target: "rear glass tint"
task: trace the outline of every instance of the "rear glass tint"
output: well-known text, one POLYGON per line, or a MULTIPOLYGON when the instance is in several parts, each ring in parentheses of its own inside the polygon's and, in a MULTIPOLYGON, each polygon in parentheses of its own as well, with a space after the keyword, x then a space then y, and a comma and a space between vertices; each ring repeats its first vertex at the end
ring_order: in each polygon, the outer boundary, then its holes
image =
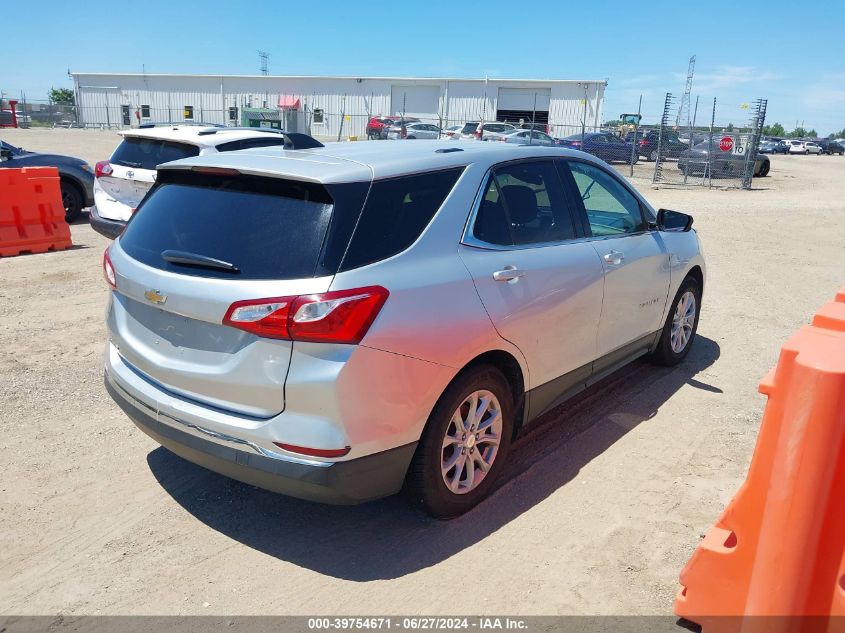
POLYGON ((332 274, 336 271, 366 193, 367 183, 353 183, 336 188, 335 194, 344 196, 341 213, 337 215, 332 195, 323 185, 251 176, 225 177, 166 171, 160 175, 159 182, 143 202, 120 238, 120 245, 129 256, 152 267, 188 275, 219 278, 258 279, 296 279, 332 274), (183 251, 222 260, 237 267, 237 272, 188 266, 165 261, 161 253, 167 250, 183 251))
POLYGON ((126 137, 113 153, 110 162, 116 164, 136 168, 155 170, 157 165, 184 158, 198 156, 199 148, 193 145, 164 140, 134 137, 126 137))
POLYGON ((390 257, 406 249, 420 236, 453 188, 464 168, 452 169, 374 181, 346 255, 341 266, 341 270, 348 270, 390 257))

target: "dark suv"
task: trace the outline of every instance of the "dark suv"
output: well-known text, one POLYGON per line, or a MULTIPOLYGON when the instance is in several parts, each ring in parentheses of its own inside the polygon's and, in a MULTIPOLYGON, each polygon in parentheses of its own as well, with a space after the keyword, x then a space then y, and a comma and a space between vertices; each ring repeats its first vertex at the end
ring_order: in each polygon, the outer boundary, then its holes
POLYGON ((639 155, 644 157, 647 161, 656 161, 658 154, 658 144, 660 142, 661 152, 665 156, 676 158, 684 151, 689 150, 689 145, 683 142, 679 139, 678 134, 672 131, 664 130, 661 139, 659 130, 650 130, 646 132, 629 132, 625 139, 627 143, 636 142, 639 155))
POLYGON ((845 147, 839 142, 827 139, 814 141, 821 147, 821 154, 827 154, 831 155, 835 154, 842 155, 845 153, 845 147))

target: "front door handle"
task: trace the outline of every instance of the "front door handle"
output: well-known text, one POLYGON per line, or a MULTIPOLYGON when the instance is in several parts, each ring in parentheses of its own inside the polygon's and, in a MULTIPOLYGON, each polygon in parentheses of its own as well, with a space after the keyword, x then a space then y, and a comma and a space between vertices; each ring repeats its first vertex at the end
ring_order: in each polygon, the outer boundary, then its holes
POLYGON ((495 281, 505 281, 508 283, 513 284, 519 281, 519 278, 523 277, 526 274, 512 265, 504 266, 504 269, 493 273, 493 277, 495 281))
POLYGON ((624 254, 619 251, 613 250, 603 256, 604 261, 609 264, 616 266, 620 265, 624 259, 624 254))

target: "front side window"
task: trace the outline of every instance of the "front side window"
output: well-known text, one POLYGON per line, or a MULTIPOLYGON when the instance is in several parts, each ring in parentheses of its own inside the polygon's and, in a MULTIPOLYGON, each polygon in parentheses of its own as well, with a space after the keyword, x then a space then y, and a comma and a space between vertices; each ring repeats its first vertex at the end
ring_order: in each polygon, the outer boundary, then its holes
POLYGON ((646 227, 639 202, 633 194, 616 178, 599 167, 580 162, 566 161, 571 172, 584 206, 593 236, 613 236, 641 231, 646 227))
POLYGON ((348 270, 391 257, 406 249, 420 237, 453 188, 464 168, 460 167, 446 170, 374 181, 346 254, 341 265, 341 270, 348 270))
POLYGON ((473 237, 487 243, 505 246, 539 244, 557 242, 576 237, 571 210, 567 204, 559 177, 552 161, 529 161, 505 165, 495 170, 489 179, 473 225, 473 237))

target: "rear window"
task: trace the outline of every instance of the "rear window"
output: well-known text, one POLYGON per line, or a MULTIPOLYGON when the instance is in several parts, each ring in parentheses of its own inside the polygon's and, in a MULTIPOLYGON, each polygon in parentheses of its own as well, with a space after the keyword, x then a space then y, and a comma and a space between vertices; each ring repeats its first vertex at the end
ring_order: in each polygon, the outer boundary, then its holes
POLYGON ((121 247, 131 257, 154 268, 201 277, 252 279, 291 279, 316 277, 336 272, 367 190, 367 183, 352 183, 333 187, 331 191, 319 184, 249 176, 225 177, 166 170, 161 173, 157 184, 145 199, 119 239, 121 247), (237 272, 191 266, 165 261, 161 254, 167 250, 183 251, 228 262, 238 268, 237 272))
POLYGON ((360 219, 354 233, 347 253, 341 266, 341 270, 347 270, 385 259, 399 253, 409 247, 422 234, 453 188, 464 168, 452 169, 374 181, 360 219))
POLYGON ((469 134, 474 132, 477 130, 478 124, 477 122, 471 122, 465 124, 461 130, 461 133, 465 134, 469 134))
POLYGON ((165 140, 136 137, 126 137, 113 153, 110 162, 116 164, 136 168, 155 170, 157 165, 184 158, 198 156, 199 148, 193 145, 165 140))

